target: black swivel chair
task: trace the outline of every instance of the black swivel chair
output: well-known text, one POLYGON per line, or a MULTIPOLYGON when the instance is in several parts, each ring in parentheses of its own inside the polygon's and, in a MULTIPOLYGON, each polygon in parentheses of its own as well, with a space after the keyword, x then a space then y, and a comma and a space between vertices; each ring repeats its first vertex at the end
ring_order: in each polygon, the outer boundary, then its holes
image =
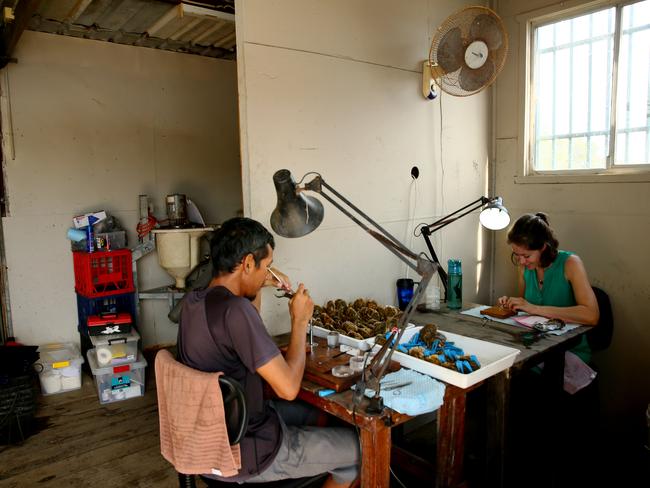
POLYGON ((591 349, 595 352, 604 350, 608 348, 611 342, 613 334, 613 316, 611 304, 609 297, 605 291, 597 287, 592 287, 597 300, 600 312, 600 317, 597 325, 587 333, 587 341, 591 349))
MULTIPOLYGON (((245 434, 248 424, 248 412, 246 404, 245 395, 242 387, 237 381, 222 374, 219 378, 219 383, 222 393, 227 431, 230 445, 237 445, 241 441, 245 434)), ((180 488, 196 488, 194 475, 178 473, 179 485, 180 488)))
MULTIPOLYGON (((226 426, 230 445, 237 445, 244 437, 248 424, 248 414, 244 392, 240 384, 235 380, 222 374, 219 378, 219 382, 223 398, 224 409, 226 417, 226 426)), ((318 476, 293 479, 289 479, 263 483, 252 483, 256 488, 304 488, 322 485, 328 474, 316 475, 318 476)), ((178 472, 179 488, 196 488, 195 476, 178 472)), ((236 488, 239 484, 219 481, 202 476, 200 477, 208 487, 219 487, 236 488)))

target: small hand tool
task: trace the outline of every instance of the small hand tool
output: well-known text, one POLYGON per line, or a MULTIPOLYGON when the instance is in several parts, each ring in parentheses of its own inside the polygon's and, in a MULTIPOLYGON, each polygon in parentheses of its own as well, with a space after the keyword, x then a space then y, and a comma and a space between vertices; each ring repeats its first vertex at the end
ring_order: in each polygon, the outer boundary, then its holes
POLYGON ((268 272, 279 282, 281 286, 278 290, 284 293, 274 295, 280 299, 283 297, 291 299, 295 294, 287 284, 275 273, 271 267, 267 267, 268 272))
POLYGON ((409 382, 397 383, 399 384, 390 385, 387 387, 382 388, 383 391, 389 391, 397 389, 412 384, 412 381, 407 381, 409 382))

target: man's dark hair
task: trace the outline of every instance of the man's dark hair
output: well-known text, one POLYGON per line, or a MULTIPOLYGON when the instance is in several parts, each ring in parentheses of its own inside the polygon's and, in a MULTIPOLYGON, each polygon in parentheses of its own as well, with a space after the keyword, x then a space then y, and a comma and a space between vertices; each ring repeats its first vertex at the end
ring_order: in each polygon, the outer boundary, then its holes
POLYGON ((211 256, 213 264, 213 276, 218 276, 227 272, 232 273, 238 264, 242 262, 246 255, 252 254, 255 260, 256 266, 259 267, 260 261, 268 256, 267 244, 274 250, 275 245, 273 236, 262 224, 249 218, 238 217, 226 221, 213 235, 211 242, 211 256))
MULTIPOLYGON (((558 249, 559 243, 552 228, 550 227, 548 217, 544 212, 539 212, 535 214, 524 214, 517 220, 512 228, 508 233, 508 243, 518 245, 526 248, 530 250, 541 250, 546 243, 546 247, 542 252, 540 258, 540 264, 544 267, 548 267, 554 261, 558 254, 558 249)), ((518 264, 514 258, 513 263, 518 264)))

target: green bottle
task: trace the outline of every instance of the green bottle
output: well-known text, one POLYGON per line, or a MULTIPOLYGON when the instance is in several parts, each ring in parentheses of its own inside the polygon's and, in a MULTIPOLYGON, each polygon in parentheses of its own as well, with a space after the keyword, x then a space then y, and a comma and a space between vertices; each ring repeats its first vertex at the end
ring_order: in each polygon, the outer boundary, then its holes
POLYGON ((462 305, 462 276, 461 261, 458 259, 448 259, 448 278, 447 301, 447 305, 449 309, 460 309, 462 305))

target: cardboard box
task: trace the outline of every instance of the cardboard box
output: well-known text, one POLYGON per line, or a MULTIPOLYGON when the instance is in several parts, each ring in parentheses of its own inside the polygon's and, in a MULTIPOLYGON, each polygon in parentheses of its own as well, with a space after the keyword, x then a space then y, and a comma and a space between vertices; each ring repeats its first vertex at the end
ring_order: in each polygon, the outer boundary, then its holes
POLYGON ((102 210, 97 212, 84 214, 73 217, 73 223, 76 229, 88 226, 88 217, 93 216, 98 219, 95 223, 103 220, 107 218, 106 212, 102 210))

